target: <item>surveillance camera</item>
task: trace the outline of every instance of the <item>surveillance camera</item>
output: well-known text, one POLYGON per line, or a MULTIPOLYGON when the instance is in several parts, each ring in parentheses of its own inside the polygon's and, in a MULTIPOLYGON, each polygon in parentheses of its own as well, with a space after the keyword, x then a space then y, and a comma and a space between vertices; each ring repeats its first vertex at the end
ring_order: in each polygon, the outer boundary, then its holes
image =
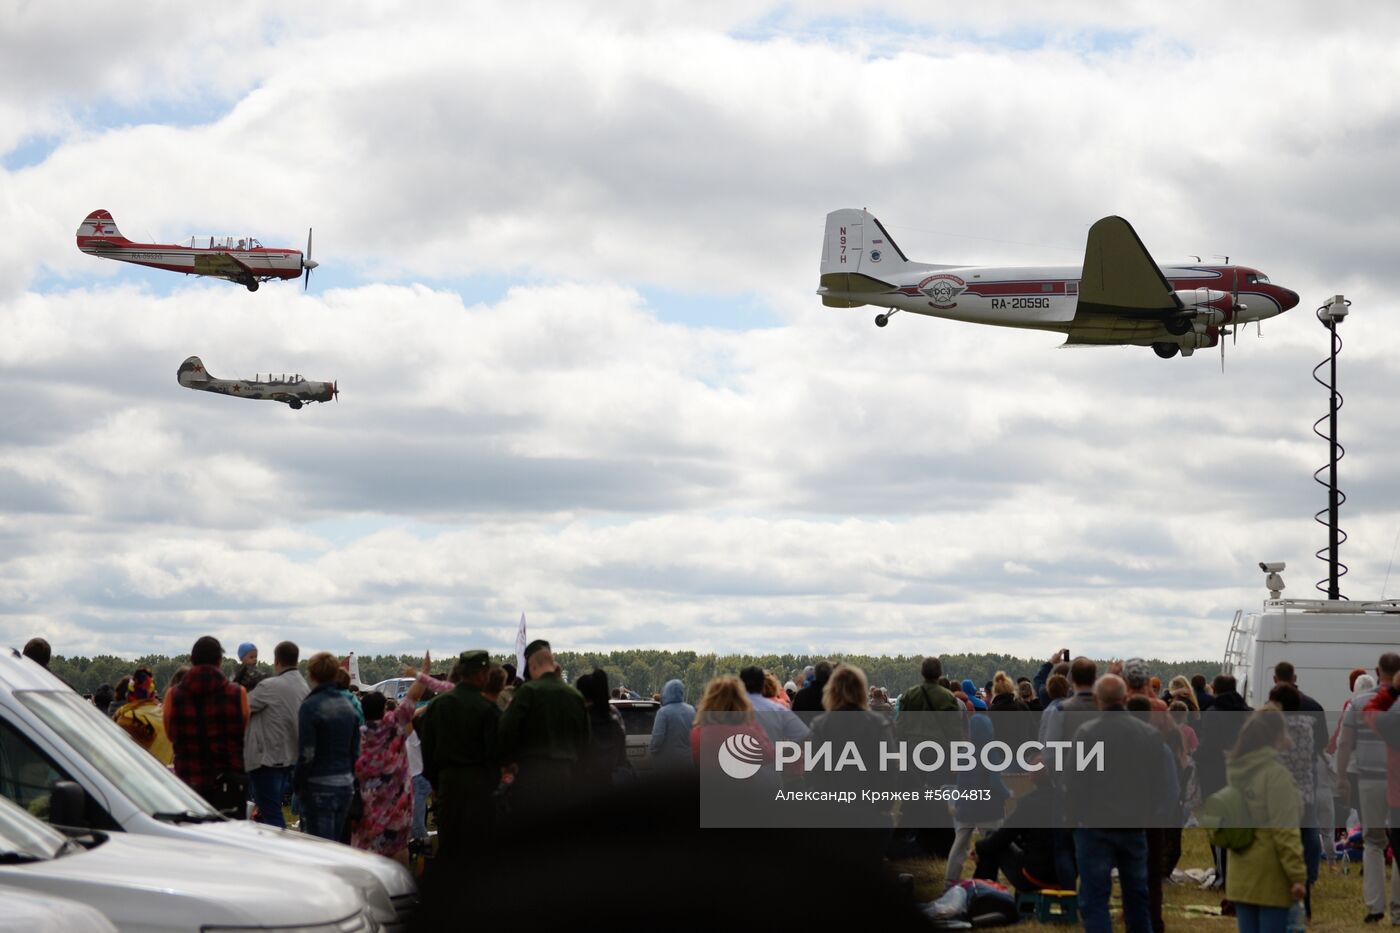
POLYGON ((1260 570, 1267 573, 1278 573, 1283 572, 1286 568, 1286 562, 1260 562, 1259 565, 1260 570))

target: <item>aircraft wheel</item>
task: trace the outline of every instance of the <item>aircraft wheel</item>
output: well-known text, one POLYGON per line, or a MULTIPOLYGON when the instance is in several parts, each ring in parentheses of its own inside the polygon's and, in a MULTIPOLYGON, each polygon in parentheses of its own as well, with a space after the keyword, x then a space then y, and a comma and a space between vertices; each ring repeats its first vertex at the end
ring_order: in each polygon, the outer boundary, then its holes
POLYGON ((1177 355, 1180 350, 1180 345, 1172 343, 1154 343, 1152 346, 1155 353, 1162 359, 1169 359, 1177 355))
POLYGON ((251 292, 256 292, 258 289, 260 284, 257 280, 253 280, 246 283, 247 289, 251 292))
POLYGON ((1168 318, 1164 323, 1165 330, 1174 336, 1180 336, 1186 334, 1192 327, 1192 323, 1190 319, 1182 317, 1168 318))
POLYGON ((875 324, 879 327, 885 327, 888 323, 888 316, 885 314, 878 314, 874 320, 875 324))
POLYGON ((294 410, 300 410, 303 406, 303 402, 299 399, 291 399, 288 403, 290 407, 294 410))

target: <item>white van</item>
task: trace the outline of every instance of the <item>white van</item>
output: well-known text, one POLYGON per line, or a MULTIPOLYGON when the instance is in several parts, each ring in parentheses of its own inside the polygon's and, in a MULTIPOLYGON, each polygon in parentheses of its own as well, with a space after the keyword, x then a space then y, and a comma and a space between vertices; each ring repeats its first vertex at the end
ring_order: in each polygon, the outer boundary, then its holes
POLYGON ((1283 660, 1294 665, 1299 689, 1319 702, 1329 714, 1329 724, 1335 724, 1335 716, 1349 697, 1348 674, 1357 667, 1373 672, 1382 653, 1400 650, 1400 601, 1373 602, 1289 599, 1265 599, 1261 612, 1236 612, 1226 648, 1223 671, 1236 677, 1239 690, 1249 705, 1256 708, 1266 702, 1273 685, 1273 668, 1283 660))
POLYGON ((43 667, 13 650, 0 653, 0 793, 33 813, 49 818, 48 807, 64 805, 63 825, 78 823, 85 828, 182 839, 239 850, 241 857, 254 862, 260 855, 281 863, 296 862, 326 866, 357 884, 367 870, 383 889, 376 903, 376 923, 388 930, 404 930, 417 900, 416 884, 408 869, 389 859, 294 831, 276 829, 248 821, 225 819, 200 796, 137 744, 118 726, 43 667), (58 781, 73 781, 82 790, 84 798, 75 806, 52 790, 58 781))

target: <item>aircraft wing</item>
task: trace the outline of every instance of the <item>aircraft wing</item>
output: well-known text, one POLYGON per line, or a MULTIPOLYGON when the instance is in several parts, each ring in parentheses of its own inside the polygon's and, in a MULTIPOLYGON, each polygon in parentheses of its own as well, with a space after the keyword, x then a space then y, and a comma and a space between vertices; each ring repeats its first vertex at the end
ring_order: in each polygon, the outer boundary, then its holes
POLYGON ((1160 319, 1181 311, 1183 307, 1170 285, 1130 224, 1121 217, 1110 216, 1093 223, 1088 234, 1076 318, 1087 313, 1106 313, 1130 317, 1160 319))
POLYGON ((239 278, 252 274, 253 270, 248 266, 229 254, 225 253, 203 253, 196 256, 194 262, 194 270, 196 274, 230 278, 239 278))

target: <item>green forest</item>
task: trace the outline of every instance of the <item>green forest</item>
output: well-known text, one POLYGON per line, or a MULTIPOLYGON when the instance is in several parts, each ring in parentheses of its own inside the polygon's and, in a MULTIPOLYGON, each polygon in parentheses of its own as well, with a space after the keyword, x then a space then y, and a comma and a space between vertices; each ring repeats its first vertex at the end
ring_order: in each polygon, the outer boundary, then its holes
MULTIPOLYGON (((645 696, 658 693, 667 680, 681 678, 691 701, 698 697, 709 680, 720 674, 736 674, 744 666, 756 663, 785 681, 806 666, 820 660, 841 661, 862 668, 872 686, 887 687, 893 696, 918 683, 923 656, 809 655, 720 655, 681 651, 637 649, 602 652, 556 652, 556 657, 570 680, 599 667, 607 673, 610 686, 624 685, 645 696)), ((91 658, 54 656, 50 668, 80 693, 91 694, 103 683, 113 685, 139 667, 150 668, 162 693, 173 672, 188 661, 188 655, 173 657, 152 654, 132 661, 107 654, 91 658)), ((979 685, 989 682, 997 671, 1005 671, 1013 677, 1035 675, 1041 661, 998 654, 951 654, 942 656, 945 673, 956 680, 969 678, 979 685)), ((358 656, 360 679, 366 686, 399 675, 404 665, 420 666, 422 659, 409 656, 358 656)), ((1218 661, 1169 662, 1149 660, 1149 669, 1165 683, 1173 676, 1201 673, 1212 679, 1221 669, 1218 661)), ((436 672, 444 677, 452 658, 434 660, 436 672)), ((224 672, 231 675, 238 662, 226 658, 224 672)), ((496 663, 514 662, 514 655, 497 655, 496 663)), ((271 666, 261 662, 259 668, 271 674, 271 666)))

